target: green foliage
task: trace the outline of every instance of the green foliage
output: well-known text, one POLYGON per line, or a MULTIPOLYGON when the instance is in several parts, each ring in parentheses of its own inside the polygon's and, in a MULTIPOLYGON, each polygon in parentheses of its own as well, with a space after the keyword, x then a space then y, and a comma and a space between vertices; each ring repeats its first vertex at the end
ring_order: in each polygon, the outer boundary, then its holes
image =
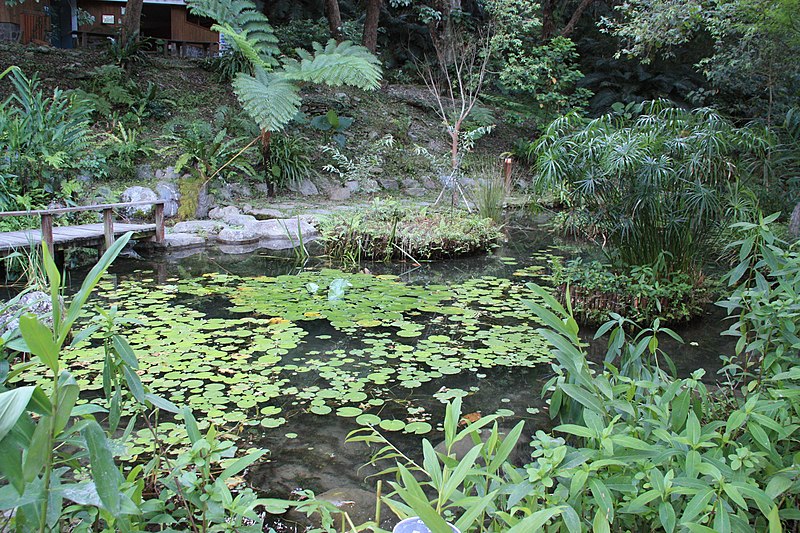
POLYGON ((0 104, 0 208, 8 210, 46 204, 53 199, 70 200, 69 180, 91 159, 89 121, 92 109, 87 102, 56 89, 51 96, 45 96, 36 77, 28 78, 16 67, 7 70, 15 93, 0 104))
POLYGON ((667 271, 698 269, 720 229, 726 209, 725 195, 729 185, 739 180, 744 184, 752 183, 755 177, 748 171, 754 161, 767 168, 775 140, 769 132, 756 125, 737 128, 710 109, 686 111, 660 101, 640 105, 641 115, 628 117, 611 113, 590 121, 573 113, 553 122, 542 137, 530 147, 537 159, 535 185, 539 191, 561 191, 575 207, 588 209, 595 218, 597 227, 608 228, 608 242, 613 246, 606 251, 614 262, 624 265, 652 265, 664 252, 668 254, 667 271))
POLYGON ((475 202, 478 215, 483 218, 488 218, 498 223, 502 221, 506 199, 511 191, 511 183, 503 173, 503 168, 499 159, 491 158, 479 162, 477 166, 465 170, 465 175, 474 180, 475 184, 472 188, 471 192, 475 202))
POLYGON ((577 67, 578 55, 575 44, 569 38, 558 36, 546 42, 536 39, 541 32, 541 21, 539 17, 539 4, 531 1, 491 0, 487 5, 487 10, 492 18, 495 31, 492 37, 492 44, 497 57, 501 58, 498 75, 499 83, 503 89, 527 98, 534 109, 527 111, 531 115, 541 117, 543 124, 571 109, 586 107, 592 94, 589 90, 575 86, 584 77, 577 67))
POLYGON ((353 123, 354 119, 350 117, 340 117, 335 110, 331 109, 324 115, 319 115, 312 118, 310 122, 311 126, 319 130, 330 134, 331 138, 341 148, 345 147, 346 139, 344 133, 353 123))
POLYGON ((458 424, 460 401, 448 405, 444 424, 445 450, 436 452, 428 441, 423 441, 421 462, 403 453, 373 429, 354 432, 349 439, 379 446, 372 460, 394 462, 382 472, 394 475, 393 492, 383 500, 401 515, 419 515, 433 531, 449 531, 443 520, 454 522, 463 532, 492 531, 771 531, 792 530, 797 526, 800 470, 796 462, 800 375, 798 368, 796 325, 800 317, 796 301, 800 257, 796 250, 784 249, 769 231, 770 217, 757 226, 741 225, 744 238, 738 245, 749 268, 733 269, 728 278, 741 284, 737 293, 723 304, 739 319, 729 332, 740 338, 738 353, 752 355, 760 371, 757 379, 734 363, 725 369, 729 378, 720 385, 705 385, 703 369, 682 380, 671 377, 669 358, 659 348, 659 334, 677 335, 654 322, 653 327, 628 338, 626 320, 619 318, 602 326, 595 337, 610 334, 603 369, 597 369, 583 349, 576 320, 551 296, 540 287, 530 286, 539 298, 528 305, 546 327, 538 331, 551 345, 557 363, 543 393, 549 396, 550 416, 559 423, 550 434, 538 429, 532 442, 531 460, 520 467, 509 458, 522 430, 521 424, 501 437, 493 417, 486 417, 461 429, 458 424), (474 445, 461 457, 452 453, 454 443, 470 438, 474 445), (781 316, 770 323, 766 317, 781 308, 781 316))
POLYGON ((410 259, 414 261, 444 258, 483 252, 492 248, 503 236, 491 219, 465 215, 454 211, 446 213, 406 208, 395 202, 377 200, 370 208, 364 211, 330 215, 324 222, 321 231, 327 255, 335 259, 357 264, 363 260, 375 260, 410 259))
POLYGON ((153 43, 151 39, 137 35, 130 35, 125 42, 118 38, 112 39, 109 44, 108 51, 109 57, 114 64, 126 70, 132 66, 140 66, 148 63, 149 59, 146 53, 147 49, 151 48, 153 43))
POLYGON ((91 77, 84 89, 79 89, 72 92, 80 98, 85 100, 91 105, 98 120, 106 120, 112 127, 117 122, 121 122, 127 127, 140 124, 142 120, 161 111, 163 106, 171 104, 167 101, 162 101, 159 96, 158 86, 152 82, 148 82, 147 86, 143 89, 122 67, 115 65, 104 65, 95 69, 91 72, 91 77))
POLYGON ((657 318, 667 324, 687 321, 702 314, 710 301, 711 291, 710 283, 706 278, 681 272, 663 272, 664 263, 663 259, 654 265, 638 266, 620 271, 598 261, 584 262, 580 259, 575 259, 563 264, 557 259, 553 260, 552 281, 558 287, 559 297, 563 304, 568 296, 575 317, 581 324, 600 324, 609 319, 609 313, 624 316, 638 324, 648 324, 657 318))
POLYGON ((107 175, 113 178, 125 180, 135 177, 136 166, 140 161, 154 153, 155 149, 150 143, 141 139, 139 131, 134 127, 127 128, 121 123, 117 123, 116 130, 108 133, 100 146, 100 151, 107 166, 107 175))
POLYGON ((745 116, 760 115, 769 121, 793 104, 800 89, 797 61, 800 56, 800 33, 794 20, 800 6, 797 0, 768 1, 764 0, 726 0, 715 2, 700 0, 681 1, 671 0, 636 0, 619 4, 620 20, 606 21, 610 30, 622 40, 623 46, 619 54, 638 56, 646 60, 656 55, 669 56, 676 47, 689 46, 697 36, 710 36, 714 43, 713 52, 704 56, 697 65, 715 87, 722 90, 726 105, 745 116))
POLYGON ((297 184, 312 174, 312 167, 309 155, 308 140, 302 137, 283 133, 273 136, 270 154, 270 162, 269 171, 271 175, 271 182, 278 187, 283 187, 293 184, 297 184))

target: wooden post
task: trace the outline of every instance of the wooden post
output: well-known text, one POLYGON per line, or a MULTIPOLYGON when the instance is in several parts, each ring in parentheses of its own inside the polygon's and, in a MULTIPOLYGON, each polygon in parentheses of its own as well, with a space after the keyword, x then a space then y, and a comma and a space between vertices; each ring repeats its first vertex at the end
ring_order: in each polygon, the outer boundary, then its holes
POLYGON ((105 245, 105 249, 108 250, 113 244, 115 240, 114 230, 113 223, 113 213, 112 209, 108 208, 103 210, 103 221, 104 229, 105 245))
POLYGON ((55 253, 53 235, 53 226, 52 215, 48 214, 41 214, 41 231, 42 239, 47 247, 51 258, 55 259, 55 253))
POLYGON ((511 184, 512 170, 513 160, 510 156, 504 159, 504 167, 505 185, 507 190, 510 191, 511 189, 511 184))
POLYGON ((165 238, 164 213, 164 203, 157 203, 155 206, 155 238, 156 242, 160 244, 164 242, 165 238))

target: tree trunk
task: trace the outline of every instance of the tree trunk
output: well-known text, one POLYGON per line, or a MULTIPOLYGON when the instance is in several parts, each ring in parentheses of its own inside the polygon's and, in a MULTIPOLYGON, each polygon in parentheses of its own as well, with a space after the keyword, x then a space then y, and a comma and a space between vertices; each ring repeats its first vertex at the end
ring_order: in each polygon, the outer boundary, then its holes
POLYGON ((338 42, 343 41, 342 28, 342 23, 338 0, 325 0, 325 10, 329 25, 331 36, 333 38, 338 42))
POLYGON ((582 0, 565 27, 561 33, 562 37, 569 37, 574 30, 577 23, 584 12, 595 0, 582 0))
POLYGON ((127 0, 125 7, 125 13, 121 29, 120 38, 121 44, 125 45, 131 39, 138 39, 140 31, 141 17, 143 4, 143 0, 127 0))
POLYGON ((364 25, 363 40, 364 46, 373 53, 376 53, 378 26, 382 0, 367 0, 366 17, 364 25))
POLYGON ((555 0, 543 0, 541 5, 542 13, 542 32, 541 36, 543 40, 550 40, 555 33, 554 9, 555 10, 555 0))

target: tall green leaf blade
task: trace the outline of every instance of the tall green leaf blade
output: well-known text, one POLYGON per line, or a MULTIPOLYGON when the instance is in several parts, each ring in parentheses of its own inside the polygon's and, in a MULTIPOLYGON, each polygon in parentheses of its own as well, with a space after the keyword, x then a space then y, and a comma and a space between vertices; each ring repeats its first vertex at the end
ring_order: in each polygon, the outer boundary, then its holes
POLYGON ((124 481, 114 461, 105 433, 97 422, 91 421, 82 431, 89 452, 91 472, 96 489, 105 509, 113 515, 119 514, 121 507, 120 485, 124 481))
POLYGON ((54 374, 57 374, 59 366, 58 362, 59 346, 54 342, 52 331, 48 328, 35 316, 31 314, 26 314, 20 317, 19 324, 20 331, 27 346, 31 353, 39 358, 54 374))
POLYGON ((32 386, 27 386, 0 393, 0 441, 2 441, 9 432, 17 423, 20 417, 25 411, 30 401, 36 387, 32 386))

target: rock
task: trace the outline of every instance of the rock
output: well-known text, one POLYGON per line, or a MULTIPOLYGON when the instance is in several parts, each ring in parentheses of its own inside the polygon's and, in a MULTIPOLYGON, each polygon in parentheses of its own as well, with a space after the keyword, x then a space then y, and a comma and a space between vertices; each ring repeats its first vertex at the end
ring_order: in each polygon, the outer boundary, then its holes
POLYGON ((361 192, 370 193, 376 192, 381 189, 376 179, 368 178, 362 181, 360 185, 361 192))
POLYGON ((312 196, 320 194, 317 187, 311 179, 306 178, 297 183, 291 183, 288 188, 292 191, 300 194, 303 196, 312 196))
POLYGON ((344 186, 346 188, 353 194, 356 194, 360 189, 360 185, 359 181, 355 180, 350 180, 352 181, 347 181, 344 186))
POLYGON ((429 190, 436 190, 440 188, 442 184, 435 181, 429 176, 423 176, 421 179, 421 186, 429 190))
POLYGON ((208 217, 213 220, 222 220, 228 216, 241 215, 242 213, 238 207, 229 205, 229 206, 222 208, 216 208, 209 211, 208 217))
POLYGON ((218 221, 210 220, 192 220, 177 223, 172 229, 172 233, 185 233, 201 235, 217 235, 221 230, 225 228, 224 224, 218 221))
POLYGON ((256 183, 254 187, 257 191, 263 195, 269 195, 269 188, 268 184, 264 183, 256 183))
POLYGON ((112 203, 116 203, 116 198, 114 194, 109 187, 105 186, 100 186, 95 192, 95 203, 100 204, 112 203))
POLYGON ((328 195, 330 200, 335 201, 345 201, 351 197, 351 190, 346 187, 342 187, 329 190, 328 195))
MULTIPOLYGON (((121 202, 154 202, 158 200, 158 195, 150 188, 138 186, 128 187, 121 196, 121 202)), ((128 207, 121 209, 121 214, 127 218, 145 218, 151 215, 153 211, 153 205, 143 205, 141 206, 128 207)))
POLYGON ((379 178, 377 181, 383 189, 388 190, 399 190, 399 184, 397 180, 388 178, 379 178))
POLYGON ((198 196, 198 202, 194 217, 202 219, 207 217, 210 210, 217 206, 216 205, 215 197, 208 193, 207 187, 202 187, 198 196))
POLYGON ((4 334, 17 328, 19 324, 19 317, 25 313, 31 313, 43 319, 45 324, 52 325, 52 301, 50 295, 40 291, 34 291, 22 295, 16 302, 10 305, 6 304, 1 307, 5 307, 0 314, 0 332, 4 334))
POLYGON ((407 189, 418 188, 422 185, 416 180, 412 178, 406 178, 401 180, 401 184, 402 188, 407 189))
POLYGON ((788 230, 790 236, 796 239, 800 237, 800 201, 795 207, 791 215, 788 230))
MULTIPOLYGON (((316 500, 329 502, 338 509, 347 513, 354 524, 362 524, 375 519, 376 502, 376 494, 362 489, 350 487, 332 489, 316 495, 316 500)), ((309 525, 315 528, 320 528, 320 514, 314 514, 309 517, 299 511, 293 510, 285 515, 288 520, 300 524, 309 525)), ((385 504, 381 504, 381 526, 390 530, 398 519, 385 504)))
POLYGON ((240 229, 226 228, 221 231, 216 237, 219 242, 223 244, 236 245, 241 245, 255 243, 259 241, 261 237, 259 233, 257 232, 254 224, 240 229))
POLYGON ((228 215, 223 218, 223 220, 227 225, 232 226, 236 226, 247 227, 256 223, 257 221, 255 217, 251 215, 238 214, 236 215, 228 215))
POLYGON ((160 199, 165 201, 164 208, 164 216, 167 218, 171 218, 176 216, 178 211, 180 195, 178 188, 174 183, 165 182, 161 181, 156 186, 156 192, 159 198, 160 199))
POLYGON ((154 177, 154 173, 151 164, 142 164, 135 167, 136 179, 139 181, 149 181, 154 177))
POLYGON ((308 222, 302 219, 298 221, 295 217, 295 219, 276 219, 256 222, 251 228, 263 239, 288 240, 296 240, 298 233, 305 240, 318 234, 318 229, 308 222))
POLYGON ((244 212, 249 215, 252 215, 257 220, 268 220, 278 218, 284 218, 285 214, 277 209, 263 208, 251 208, 249 209, 245 209, 244 212))
POLYGON ((427 189, 419 187, 415 188, 408 188, 404 190, 404 193, 409 196, 416 197, 420 197, 424 196, 428 193, 427 189))
POLYGON ((192 233, 170 233, 165 236, 164 246, 168 248, 177 249, 189 248, 203 246, 206 244, 206 239, 199 235, 192 233))
POLYGON ((246 198, 252 196, 252 188, 246 183, 232 182, 230 183, 226 183, 218 188, 218 196, 221 202, 229 203, 238 198, 246 198))

